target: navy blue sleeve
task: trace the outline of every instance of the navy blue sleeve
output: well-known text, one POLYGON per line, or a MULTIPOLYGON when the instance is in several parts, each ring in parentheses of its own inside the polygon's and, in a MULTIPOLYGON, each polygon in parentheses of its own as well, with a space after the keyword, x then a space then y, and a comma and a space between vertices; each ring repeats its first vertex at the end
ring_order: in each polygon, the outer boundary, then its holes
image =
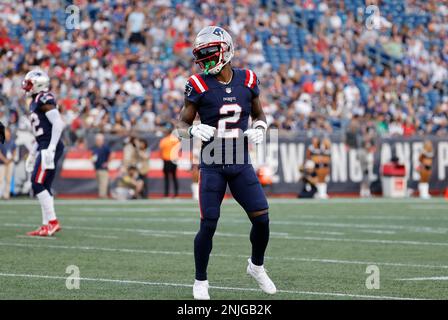
POLYGON ((255 73, 254 71, 253 74, 255 78, 254 84, 252 88, 251 89, 252 95, 253 93, 253 98, 255 98, 259 96, 260 95, 260 91, 259 86, 260 82, 258 78, 255 73))

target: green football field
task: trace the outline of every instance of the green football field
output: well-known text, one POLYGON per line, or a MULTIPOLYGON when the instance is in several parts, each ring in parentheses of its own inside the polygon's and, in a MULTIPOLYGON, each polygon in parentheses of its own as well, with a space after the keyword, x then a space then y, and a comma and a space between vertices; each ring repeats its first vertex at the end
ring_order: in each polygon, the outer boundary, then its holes
MULTIPOLYGON (((448 202, 440 198, 427 201, 415 199, 392 200, 378 199, 363 200, 336 199, 326 201, 270 199, 271 235, 265 265, 278 290, 275 296, 264 295, 245 271, 250 249, 249 235, 250 223, 242 209, 231 199, 224 202, 209 267, 210 294, 212 299, 448 299, 448 202), (379 289, 368 289, 365 282, 369 276, 379 283, 379 289), (366 268, 377 265, 379 274, 366 273, 366 268)), ((81 200, 56 200, 56 208, 63 227, 61 232, 50 238, 32 238, 24 235, 41 222, 40 208, 35 200, 0 201, 0 299, 191 299, 194 275, 193 240, 199 224, 198 206, 195 201, 170 199, 128 202, 81 200), (66 277, 77 275, 65 272, 70 265, 79 268, 79 289, 68 289, 65 282, 76 283, 66 277)))

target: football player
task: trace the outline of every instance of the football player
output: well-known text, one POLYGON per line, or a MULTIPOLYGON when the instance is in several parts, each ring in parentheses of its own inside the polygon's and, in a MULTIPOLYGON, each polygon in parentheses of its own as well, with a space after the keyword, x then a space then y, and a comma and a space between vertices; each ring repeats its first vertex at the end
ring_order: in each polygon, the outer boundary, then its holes
POLYGON ((27 73, 22 83, 22 88, 31 99, 29 110, 29 116, 33 133, 36 140, 26 160, 26 171, 31 173, 32 185, 33 193, 38 199, 41 206, 42 216, 42 226, 36 230, 26 233, 31 236, 52 236, 61 229, 60 225, 57 219, 54 207, 54 200, 51 188, 56 172, 57 164, 63 153, 64 147, 60 137, 65 126, 57 107, 56 101, 52 93, 49 92, 50 80, 48 76, 44 71, 37 69, 27 73))
POLYGON ((268 205, 263 189, 249 160, 248 140, 255 144, 263 143, 267 127, 266 118, 260 103, 258 81, 254 72, 250 70, 233 68, 230 63, 234 53, 234 45, 231 37, 222 27, 210 26, 202 29, 195 39, 193 53, 195 60, 203 72, 191 76, 185 86, 185 104, 181 111, 178 132, 181 137, 190 138, 195 137, 202 140, 199 180, 200 228, 194 240, 194 252, 196 273, 193 288, 194 299, 210 299, 208 291, 207 267, 212 246, 212 240, 220 215, 220 207, 228 185, 235 199, 245 210, 252 224, 250 239, 252 246, 251 256, 248 260, 247 273, 255 279, 263 291, 269 294, 275 294, 276 288, 264 269, 264 255, 269 239, 269 228, 268 205), (201 124, 192 124, 198 113, 201 124), (250 116, 253 122, 252 127, 248 127, 250 116))

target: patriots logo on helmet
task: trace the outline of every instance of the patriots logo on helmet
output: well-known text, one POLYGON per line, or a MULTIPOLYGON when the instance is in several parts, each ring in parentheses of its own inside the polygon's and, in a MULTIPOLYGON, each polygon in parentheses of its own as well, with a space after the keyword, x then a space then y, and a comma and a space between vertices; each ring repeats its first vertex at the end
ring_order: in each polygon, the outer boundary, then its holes
POLYGON ((218 36, 222 36, 224 32, 223 29, 222 29, 218 27, 213 31, 213 35, 214 34, 218 36))

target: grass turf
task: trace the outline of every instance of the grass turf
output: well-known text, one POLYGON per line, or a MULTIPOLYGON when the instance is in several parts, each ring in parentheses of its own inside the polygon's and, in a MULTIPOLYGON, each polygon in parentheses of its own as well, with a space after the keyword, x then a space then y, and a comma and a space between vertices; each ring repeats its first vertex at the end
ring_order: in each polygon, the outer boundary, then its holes
MULTIPOLYGON (((274 297, 263 294, 245 272, 250 249, 249 235, 250 223, 241 208, 231 199, 223 203, 220 221, 209 266, 210 292, 212 299, 356 299, 389 298, 448 299, 448 202, 442 199, 423 201, 416 199, 392 200, 381 199, 363 200, 336 199, 326 201, 270 200, 271 236, 265 264, 279 291, 274 297), (373 264, 378 265, 380 272, 380 290, 366 289, 366 267, 373 264), (424 278, 420 280, 400 280, 400 279, 424 278)), ((53 238, 31 238, 24 235, 40 223, 40 208, 35 200, 13 200, 0 202, 0 299, 190 299, 194 273, 193 240, 199 224, 197 203, 186 200, 162 200, 127 202, 76 200, 56 201, 57 212, 64 229, 53 238), (66 269, 71 264, 80 268, 80 290, 67 290, 66 285, 66 269)))

